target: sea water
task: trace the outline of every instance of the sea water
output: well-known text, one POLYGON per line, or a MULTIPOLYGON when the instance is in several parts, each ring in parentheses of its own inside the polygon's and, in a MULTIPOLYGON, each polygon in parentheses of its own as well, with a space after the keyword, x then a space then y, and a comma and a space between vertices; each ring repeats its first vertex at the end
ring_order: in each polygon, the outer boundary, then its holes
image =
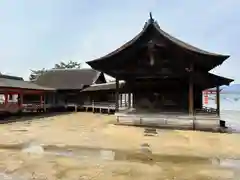
MULTIPOLYGON (((221 120, 225 120, 226 121, 226 125, 231 128, 234 132, 240 132, 240 93, 238 94, 233 94, 227 93, 225 94, 221 93, 220 96, 220 104, 221 116, 221 120)), ((217 108, 216 107, 216 96, 215 94, 212 94, 208 95, 208 103, 206 104, 203 99, 204 104, 203 105, 207 107, 217 108)))

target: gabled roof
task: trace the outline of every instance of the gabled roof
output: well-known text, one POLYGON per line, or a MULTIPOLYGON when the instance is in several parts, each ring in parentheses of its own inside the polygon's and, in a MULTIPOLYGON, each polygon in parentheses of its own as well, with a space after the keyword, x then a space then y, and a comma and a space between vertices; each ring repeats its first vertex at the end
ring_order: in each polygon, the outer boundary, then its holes
MULTIPOLYGON (((106 82, 108 83, 94 84, 82 90, 81 92, 97 91, 101 91, 114 90, 116 89, 116 82, 106 82)), ((123 81, 119 81, 119 88, 123 88, 125 84, 125 82, 123 81)))
POLYGON ((177 46, 178 47, 182 48, 182 50, 187 51, 190 53, 204 56, 205 59, 207 57, 212 59, 208 59, 206 60, 211 60, 211 62, 206 62, 210 64, 208 70, 210 70, 218 65, 222 64, 226 59, 230 57, 229 55, 223 55, 215 53, 209 52, 205 50, 198 48, 180 40, 172 36, 161 29, 157 22, 153 19, 151 15, 150 14, 150 18, 146 23, 142 31, 138 34, 131 40, 126 43, 119 48, 108 54, 104 56, 97 59, 86 62, 86 63, 92 67, 92 68, 97 69, 98 65, 96 65, 102 62, 100 61, 104 61, 117 55, 122 51, 126 50, 132 46, 147 33, 148 33, 148 30, 152 28, 156 31, 159 36, 164 37, 165 40, 172 44, 177 46))
POLYGON ((22 77, 12 76, 6 75, 2 75, 1 73, 0 78, 0 88, 14 88, 21 89, 38 90, 42 90, 51 91, 55 89, 51 88, 40 86, 36 84, 30 82, 24 81, 22 77))
POLYGON ((88 86, 93 84, 98 78, 102 73, 98 71, 91 69, 54 69, 46 72, 38 77, 35 81, 36 84, 49 87, 55 88, 59 90, 74 90, 81 89, 85 86, 88 86))

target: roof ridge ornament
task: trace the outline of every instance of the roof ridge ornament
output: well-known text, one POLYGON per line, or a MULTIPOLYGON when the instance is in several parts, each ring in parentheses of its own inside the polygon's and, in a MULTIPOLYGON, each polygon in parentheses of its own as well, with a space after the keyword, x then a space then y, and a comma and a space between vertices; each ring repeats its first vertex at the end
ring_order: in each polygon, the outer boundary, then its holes
POLYGON ((149 15, 150 19, 149 17, 149 20, 152 24, 154 21, 153 17, 152 16, 152 12, 150 12, 149 15))
POLYGON ((144 28, 148 26, 146 25, 153 24, 155 22, 154 18, 152 16, 152 12, 149 13, 149 17, 148 21, 145 22, 144 28))

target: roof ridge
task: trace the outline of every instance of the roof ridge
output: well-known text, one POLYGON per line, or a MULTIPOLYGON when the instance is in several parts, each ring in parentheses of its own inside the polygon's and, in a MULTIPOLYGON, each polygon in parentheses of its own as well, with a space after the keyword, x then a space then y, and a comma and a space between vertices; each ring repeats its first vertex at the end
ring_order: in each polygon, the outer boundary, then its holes
POLYGON ((0 78, 8 79, 19 80, 24 80, 22 77, 9 75, 4 74, 0 74, 0 78))
MULTIPOLYGON (((105 85, 109 85, 117 83, 115 81, 111 81, 111 82, 102 83, 94 84, 90 85, 90 87, 94 86, 105 85)), ((123 84, 126 82, 124 80, 120 80, 119 83, 119 84, 123 84)))
POLYGON ((56 88, 57 89, 82 89, 84 85, 88 86, 95 82, 101 73, 102 72, 89 68, 84 68, 82 69, 53 69, 45 72, 36 79, 35 83, 39 85, 56 88))
POLYGON ((55 71, 71 71, 84 70, 92 70, 97 71, 91 68, 72 68, 60 69, 56 68, 55 70, 54 68, 52 69, 46 70, 46 72, 55 71))
POLYGON ((168 33, 162 29, 160 27, 158 23, 156 22, 158 21, 155 21, 152 23, 157 30, 164 36, 176 44, 180 46, 185 45, 191 48, 190 50, 193 51, 198 52, 198 51, 204 54, 216 56, 231 56, 229 55, 225 55, 213 52, 211 52, 195 46, 189 43, 174 36, 168 33))

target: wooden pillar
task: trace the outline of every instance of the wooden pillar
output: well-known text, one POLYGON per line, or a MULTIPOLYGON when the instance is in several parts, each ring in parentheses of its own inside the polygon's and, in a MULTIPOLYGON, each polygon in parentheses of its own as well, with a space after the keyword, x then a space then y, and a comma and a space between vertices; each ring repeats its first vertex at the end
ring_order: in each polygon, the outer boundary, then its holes
POLYGON ((18 94, 18 105, 19 111, 17 112, 21 113, 23 110, 23 93, 21 90, 18 94))
POLYGON ((191 80, 190 79, 189 86, 189 115, 193 115, 193 110, 194 112, 193 108, 194 104, 193 103, 193 84, 191 80))
POLYGON ((36 109, 41 112, 43 110, 44 112, 44 101, 43 94, 40 94, 40 109, 36 109))
POLYGON ((125 104, 125 107, 127 107, 127 93, 125 91, 125 95, 124 99, 126 100, 124 100, 125 104))
POLYGON ((134 92, 132 95, 132 104, 133 108, 136 108, 136 94, 134 92))
POLYGON ((5 100, 4 104, 7 105, 8 103, 8 93, 6 91, 4 94, 5 100))
POLYGON ((129 92, 128 95, 128 107, 130 110, 131 106, 131 92, 129 92))
POLYGON ((20 92, 20 94, 21 106, 24 102, 24 96, 23 92, 20 92))
POLYGON ((218 85, 216 88, 217 93, 216 91, 216 97, 217 111, 217 115, 220 116, 220 90, 218 85))
POLYGON ((120 93, 120 107, 122 107, 122 93, 120 93))
POLYGON ((189 93, 188 91, 189 99, 189 115, 193 116, 194 114, 194 96, 193 81, 193 67, 192 63, 190 67, 189 82, 189 93))
POLYGON ((23 92, 21 90, 18 95, 18 104, 20 108, 21 110, 23 106, 23 92))
POLYGON ((43 104, 43 95, 41 93, 40 98, 40 103, 43 104))
POLYGON ((115 99, 115 112, 118 112, 119 110, 119 79, 116 78, 116 86, 115 99))
POLYGON ((95 113, 95 109, 94 100, 92 100, 92 112, 95 113))

